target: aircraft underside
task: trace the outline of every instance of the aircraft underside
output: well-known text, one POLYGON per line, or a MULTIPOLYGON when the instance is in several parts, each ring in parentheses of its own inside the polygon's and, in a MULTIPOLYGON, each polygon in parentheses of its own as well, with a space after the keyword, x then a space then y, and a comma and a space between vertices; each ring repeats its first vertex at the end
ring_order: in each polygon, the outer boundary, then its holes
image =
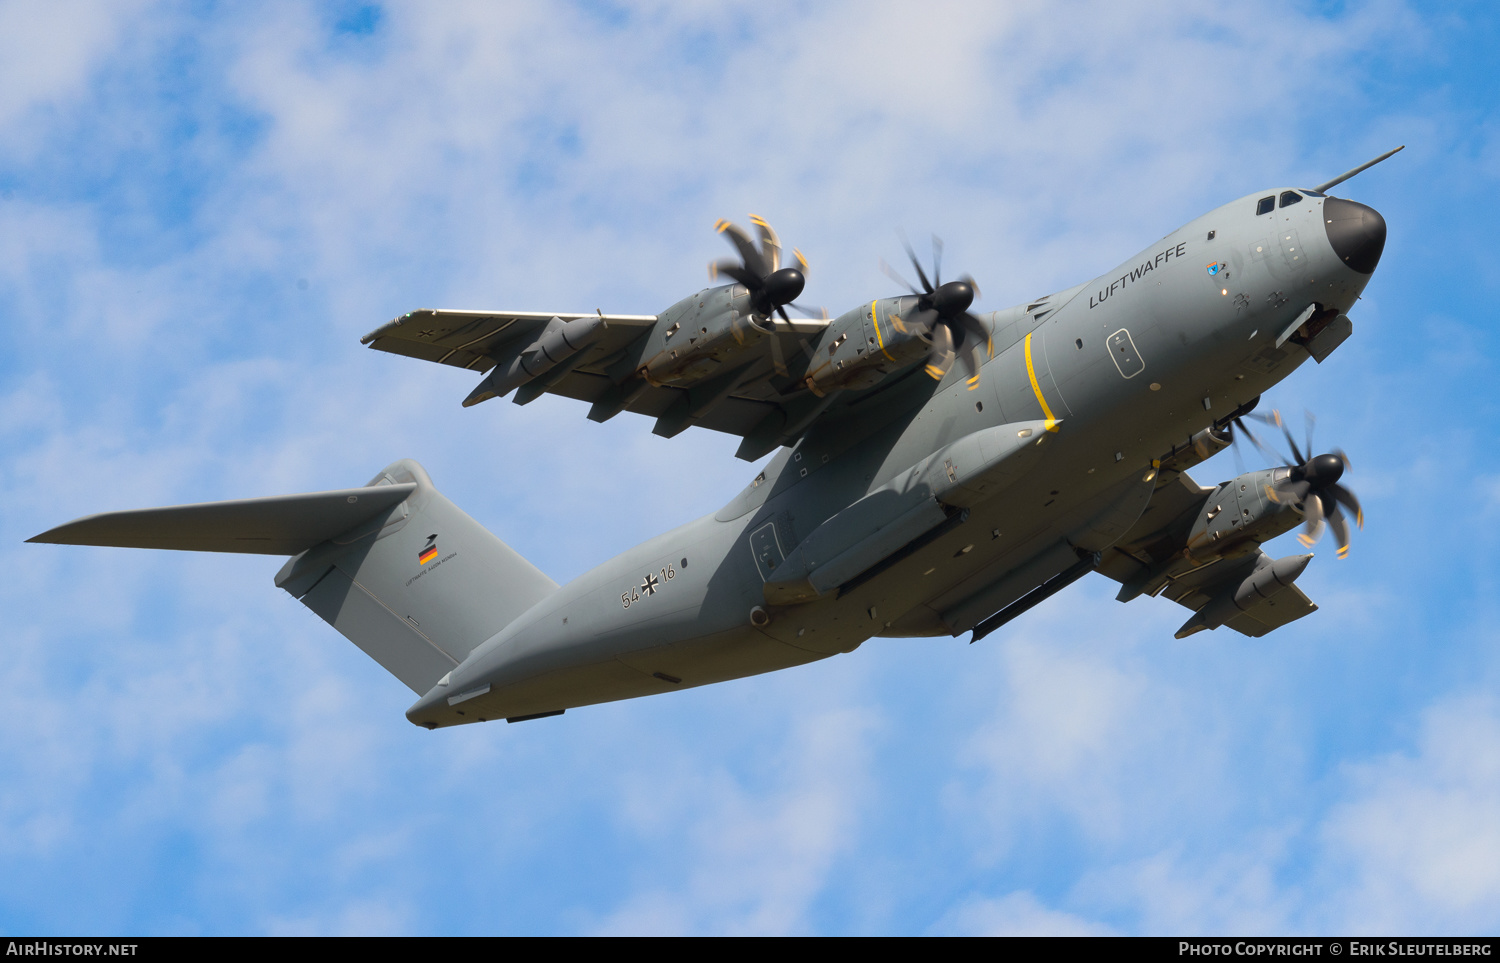
POLYGON ((1373 209, 1325 193, 1359 169, 1316 190, 1284 189, 1240 199, 1191 222, 1095 280, 1003 310, 976 316, 973 279, 943 282, 935 253, 931 276, 912 254, 920 288, 858 305, 839 317, 793 321, 784 309, 801 293, 808 265, 800 253, 783 268, 776 233, 757 219, 758 236, 721 221, 740 258, 713 265, 731 283, 702 291, 655 316, 443 311, 410 312, 366 337, 371 347, 474 370, 483 376, 464 405, 513 394, 522 405, 547 391, 587 401, 596 421, 627 412, 649 415, 666 438, 695 426, 739 434, 744 459, 780 451, 721 511, 660 535, 560 587, 441 495, 417 463, 398 460, 360 489, 89 516, 47 532, 32 541, 290 555, 275 581, 418 693, 407 718, 429 728, 504 718, 515 721, 789 667, 854 649, 871 636, 985 636, 1094 571, 1120 583, 1119 600, 1164 595, 1188 612, 1179 637, 1223 627, 1257 637, 1317 610, 1295 584, 1311 555, 1267 556, 1260 545, 1301 525, 1307 546, 1329 527, 1343 555, 1360 505, 1339 480, 1347 464, 1341 452, 1316 456, 1277 421, 1291 460, 1205 488, 1185 472, 1243 435, 1267 452, 1248 425, 1261 395, 1310 359, 1321 364, 1353 331, 1349 315, 1384 249, 1385 223, 1373 209))

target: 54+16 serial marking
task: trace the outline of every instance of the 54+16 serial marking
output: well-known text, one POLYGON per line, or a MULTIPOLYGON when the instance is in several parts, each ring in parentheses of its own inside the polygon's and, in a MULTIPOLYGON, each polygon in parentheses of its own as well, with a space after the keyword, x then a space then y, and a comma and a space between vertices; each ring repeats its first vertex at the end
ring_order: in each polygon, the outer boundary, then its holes
POLYGON ((670 564, 660 570, 660 576, 649 572, 644 576, 642 584, 621 595, 623 608, 627 609, 634 603, 639 602, 642 598, 653 595, 662 588, 665 581, 674 579, 676 574, 674 566, 670 564))

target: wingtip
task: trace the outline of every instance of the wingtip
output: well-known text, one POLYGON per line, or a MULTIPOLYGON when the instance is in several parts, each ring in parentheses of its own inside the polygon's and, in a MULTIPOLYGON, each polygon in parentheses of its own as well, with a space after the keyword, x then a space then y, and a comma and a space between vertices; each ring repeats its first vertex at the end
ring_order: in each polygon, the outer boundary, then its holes
POLYGON ((1175 639, 1181 640, 1203 631, 1208 630, 1208 626, 1202 622, 1194 619, 1179 629, 1174 635, 1175 639))

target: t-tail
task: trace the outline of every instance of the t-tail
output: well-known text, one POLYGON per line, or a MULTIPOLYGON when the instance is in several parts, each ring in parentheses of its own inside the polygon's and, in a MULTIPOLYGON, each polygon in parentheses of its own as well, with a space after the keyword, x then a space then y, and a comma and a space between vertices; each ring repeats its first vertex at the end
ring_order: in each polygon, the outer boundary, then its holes
POLYGON ((292 556, 277 574, 274 582, 334 627, 419 695, 427 692, 471 652, 559 586, 437 491, 422 466, 406 458, 390 465, 362 488, 101 514, 78 519, 29 539, 33 542, 283 555, 292 556))

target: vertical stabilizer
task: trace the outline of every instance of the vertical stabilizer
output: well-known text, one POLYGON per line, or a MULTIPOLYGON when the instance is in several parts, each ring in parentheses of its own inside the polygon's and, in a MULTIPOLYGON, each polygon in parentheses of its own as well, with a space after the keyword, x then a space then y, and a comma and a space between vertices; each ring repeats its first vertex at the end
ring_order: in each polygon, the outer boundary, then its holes
POLYGON ((424 694, 474 649, 555 589, 558 585, 438 492, 422 466, 405 458, 384 469, 366 487, 415 484, 415 490, 387 513, 312 547, 289 561, 276 576, 276 584, 296 597, 413 690, 424 694))

